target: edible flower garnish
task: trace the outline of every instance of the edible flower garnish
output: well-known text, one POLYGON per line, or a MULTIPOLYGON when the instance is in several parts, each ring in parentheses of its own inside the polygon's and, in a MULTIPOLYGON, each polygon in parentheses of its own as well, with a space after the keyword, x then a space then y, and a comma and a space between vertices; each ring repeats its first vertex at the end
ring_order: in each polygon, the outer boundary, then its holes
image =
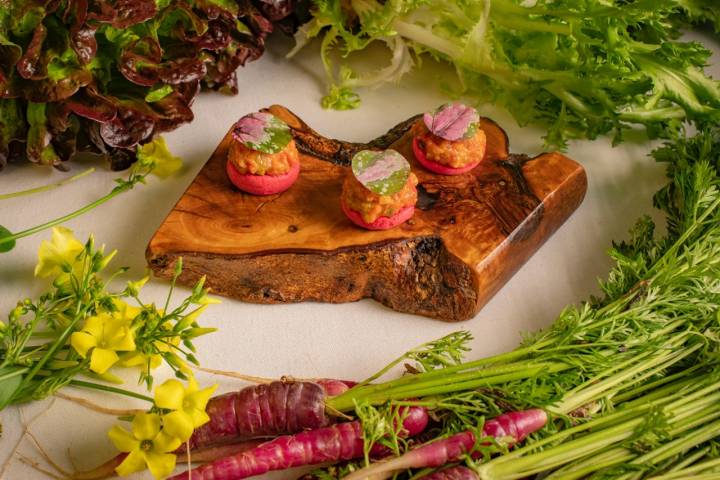
POLYGON ((273 154, 280 152, 291 142, 292 138, 289 126, 283 121, 277 117, 269 113, 261 112, 255 112, 244 116, 235 124, 232 134, 234 138, 248 148, 264 153, 273 154))
POLYGON ((52 239, 49 241, 46 240, 41 243, 38 253, 38 262, 35 268, 34 275, 41 278, 54 277, 60 276, 65 272, 72 271, 74 266, 77 264, 78 257, 85 247, 74 237, 72 231, 64 227, 57 227, 52 229, 52 239))
POLYGON ((205 410, 210 397, 216 389, 217 384, 200 390, 196 380, 190 376, 186 389, 180 381, 173 379, 168 380, 155 389, 155 405, 160 408, 171 411, 163 416, 164 429, 170 434, 184 442, 189 439, 194 429, 208 422, 209 417, 205 410))
POLYGON ((454 103, 450 104, 445 104, 432 113, 425 113, 423 116, 423 121, 430 132, 435 135, 446 140, 453 141, 470 138, 476 133, 479 122, 479 115, 476 109, 460 103, 454 103))
POLYGON ((100 374, 104 373, 119 360, 118 352, 135 350, 135 343, 133 333, 130 327, 130 323, 124 318, 107 313, 102 313, 95 316, 89 317, 81 331, 72 333, 71 338, 71 346, 84 358, 90 355, 90 370, 100 374))
POLYGON ((380 195, 391 195, 401 190, 407 182, 410 172, 410 166, 406 159, 397 151, 390 149, 382 151, 364 150, 357 153, 352 160, 352 171, 358 181, 369 190, 380 195))
POLYGON ((161 429, 162 423, 160 415, 153 413, 138 413, 132 421, 132 433, 117 425, 108 432, 109 437, 119 451, 129 453, 116 469, 117 473, 122 476, 128 475, 148 468, 155 478, 162 478, 167 476, 174 470, 177 456, 171 453, 181 445, 181 440, 167 433, 165 429, 161 429))

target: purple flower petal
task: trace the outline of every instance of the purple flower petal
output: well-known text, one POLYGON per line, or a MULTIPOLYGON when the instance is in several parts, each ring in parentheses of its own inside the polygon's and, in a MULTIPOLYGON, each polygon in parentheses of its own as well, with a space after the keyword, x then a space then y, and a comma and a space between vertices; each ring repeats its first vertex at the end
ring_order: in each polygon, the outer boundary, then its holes
POLYGON ((479 115, 475 109, 461 103, 443 105, 434 114, 426 113, 423 116, 424 122, 430 132, 437 136, 450 141, 456 141, 468 137, 473 131, 479 120, 479 115))
POLYGON ((237 140, 244 144, 249 143, 258 144, 263 141, 266 134, 265 130, 267 126, 272 118, 272 114, 261 112, 255 112, 242 117, 235 125, 233 132, 233 137, 237 140))

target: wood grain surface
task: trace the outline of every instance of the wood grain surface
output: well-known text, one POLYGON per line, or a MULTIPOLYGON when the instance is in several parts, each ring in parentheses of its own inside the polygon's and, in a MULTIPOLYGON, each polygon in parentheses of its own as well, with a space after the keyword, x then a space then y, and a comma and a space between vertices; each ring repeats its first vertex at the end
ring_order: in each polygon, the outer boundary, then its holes
POLYGON ((330 140, 318 134, 287 109, 276 105, 266 109, 289 123, 301 155, 301 174, 295 185, 282 194, 260 197, 238 192, 227 179, 224 166, 231 138, 229 132, 150 241, 146 254, 149 265, 158 276, 171 277, 177 257, 183 257, 182 283, 191 284, 204 274, 213 292, 251 302, 270 303, 307 301, 346 302, 371 297, 396 310, 451 321, 471 319, 503 284, 538 249, 581 203, 587 187, 585 172, 579 164, 558 153, 546 153, 534 158, 508 153, 508 136, 491 120, 483 118, 480 125, 487 137, 487 158, 469 173, 453 177, 434 174, 421 167, 413 157, 408 131, 420 116, 413 117, 390 130, 387 134, 366 144, 330 140), (354 226, 342 213, 339 201, 343 179, 348 175, 350 158, 361 148, 395 148, 409 160, 419 180, 419 197, 414 218, 399 227, 383 231, 367 231, 354 226))

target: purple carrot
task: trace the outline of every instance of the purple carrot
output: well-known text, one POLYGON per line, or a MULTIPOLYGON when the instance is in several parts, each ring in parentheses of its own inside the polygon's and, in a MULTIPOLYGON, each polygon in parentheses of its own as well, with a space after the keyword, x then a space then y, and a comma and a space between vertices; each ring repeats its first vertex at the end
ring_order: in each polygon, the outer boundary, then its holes
MULTIPOLYGON (((273 471, 302 466, 360 458, 364 455, 364 445, 362 427, 360 421, 353 421, 287 436, 278 437, 261 445, 256 448, 203 465, 189 472, 184 472, 171 478, 171 480, 237 480, 273 471)), ((404 436, 413 436, 423 431, 428 424, 428 415, 426 409, 419 407, 409 407, 403 422, 403 429, 400 433, 404 436)), ((376 444, 371 450, 370 454, 376 456, 388 453, 386 447, 376 444)))
MULTIPOLYGON (((325 415, 325 399, 327 395, 323 386, 315 382, 275 382, 247 387, 237 392, 232 392, 212 398, 208 403, 206 411, 210 418, 209 422, 195 430, 190 440, 190 448, 195 448, 232 442, 251 438, 270 437, 323 427, 332 422, 325 415)), ((337 385, 331 387, 336 391, 337 385)))
POLYGON ((357 382, 345 380, 329 379, 315 379, 314 382, 320 385, 324 390, 327 396, 336 396, 341 394, 345 392, 356 385, 357 385, 357 382))
MULTIPOLYGON (((190 459, 192 463, 201 463, 210 462, 231 455, 252 449, 264 442, 256 439, 242 442, 212 447, 203 448, 192 452, 190 459)), ((71 476, 72 480, 101 480, 107 478, 114 477, 116 474, 115 470, 122 462, 127 457, 127 453, 121 453, 105 463, 91 470, 76 472, 71 476)), ((188 457, 185 451, 185 447, 183 444, 176 453, 178 463, 187 463, 188 457)))
MULTIPOLYGON (((230 392, 210 399, 205 410, 211 420, 194 431, 189 441, 190 447, 197 461, 210 461, 259 445, 251 439, 264 438, 318 428, 333 422, 325 416, 324 401, 327 396, 335 396, 354 386, 357 382, 329 379, 319 379, 315 381, 300 382, 291 380, 277 381, 247 387, 236 392, 230 392)), ((94 479, 105 478, 114 474, 114 468, 124 460, 126 454, 120 454, 98 467, 83 473, 81 479, 94 479)), ((175 453, 183 457, 187 447, 183 443, 175 453)))
POLYGON ((479 478, 475 471, 465 466, 457 465, 452 467, 439 470, 419 478, 422 480, 478 480, 479 478))
MULTIPOLYGON (((472 431, 465 431, 446 438, 420 446, 394 459, 373 464, 348 475, 342 480, 363 480, 369 478, 383 478, 390 472, 412 468, 439 467, 451 462, 459 460, 462 455, 472 450, 476 442, 476 437, 472 431)), ((483 436, 492 437, 509 445, 520 442, 530 434, 542 428, 547 423, 547 414, 542 410, 536 409, 506 413, 485 422, 483 429, 483 436)))

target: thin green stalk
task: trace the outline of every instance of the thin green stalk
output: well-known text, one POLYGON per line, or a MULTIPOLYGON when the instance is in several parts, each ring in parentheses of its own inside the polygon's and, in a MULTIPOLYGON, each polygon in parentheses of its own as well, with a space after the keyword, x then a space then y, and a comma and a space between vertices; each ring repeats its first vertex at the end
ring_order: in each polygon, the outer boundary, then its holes
MULTIPOLYGON (((545 478, 549 480, 574 480, 582 478, 594 472, 617 465, 626 464, 646 465, 652 460, 652 455, 648 454, 638 458, 636 453, 624 447, 617 447, 598 454, 591 454, 587 458, 566 466, 545 478)), ((703 425, 720 417, 720 410, 717 406, 718 396, 711 400, 699 411, 695 410, 688 415, 684 412, 674 416, 671 420, 671 425, 680 424, 668 432, 668 437, 673 438, 697 427, 703 425)), ((656 464, 678 453, 673 446, 673 442, 668 442, 661 447, 652 451, 659 455, 670 450, 670 454, 662 456, 652 463, 656 464)), ((687 448, 688 435, 677 439, 687 448)), ((635 474, 629 474, 627 479, 624 475, 616 480, 628 480, 635 474)), ((697 434, 694 431, 691 435, 697 434)))
POLYGON ((667 443, 646 454, 639 457, 631 462, 633 464, 645 464, 649 463, 656 464, 673 456, 686 451, 697 445, 701 444, 720 435, 720 420, 717 420, 677 439, 667 443))
POLYGON ((562 469, 556 471, 546 477, 545 480, 577 480, 585 477, 593 472, 625 463, 635 456, 630 450, 618 448, 606 451, 597 455, 593 455, 589 463, 585 462, 578 464, 574 464, 562 469))
MULTIPOLYGON (((643 393, 648 391, 657 392, 663 392, 663 390, 659 390, 659 387, 673 382, 679 378, 685 377, 701 368, 707 367, 703 364, 697 364, 689 368, 671 375, 667 375, 660 379, 655 381, 646 383, 627 391, 614 396, 613 399, 616 403, 624 402, 634 398, 643 393)), ((690 383, 694 382, 694 378, 688 378, 684 383, 690 383)), ((674 383, 670 388, 678 388, 674 383)))
POLYGON ((655 264, 649 269, 648 274, 652 274, 654 277, 658 275, 657 269, 665 264, 669 258, 677 252, 677 251, 696 230, 702 226, 704 221, 712 214, 716 214, 717 210, 720 206, 720 198, 718 198, 701 214, 699 218, 695 219, 692 223, 680 236, 655 264))
MULTIPOLYGON (((83 305, 83 301, 78 301, 73 318, 60 335, 50 346, 50 347, 42 358, 36 362, 25 377, 16 391, 21 392, 26 388, 33 378, 44 366, 48 361, 54 357, 57 350, 63 346, 67 341, 69 337, 74 331, 76 325, 84 317, 88 307, 83 305)), ((88 279, 87 271, 89 258, 85 255, 83 267, 83 285, 76 290, 76 295, 80 292, 86 291, 88 279)))
MULTIPOLYGON (((539 442, 535 442, 514 452, 498 457, 479 467, 478 472, 481 478, 519 478, 566 465, 573 461, 593 455, 607 447, 618 443, 632 436, 645 420, 639 413, 662 405, 662 410, 671 420, 681 418, 689 412, 696 412, 701 403, 713 410, 718 411, 718 396, 708 395, 708 391, 717 391, 720 387, 720 382, 715 382, 690 394, 681 394, 678 399, 672 398, 669 404, 664 401, 650 402, 630 409, 624 414, 633 413, 627 419, 606 428, 598 428, 603 422, 603 417, 590 421, 583 425, 584 429, 591 429, 588 433, 542 451, 537 451, 541 444, 554 443, 568 438, 568 433, 578 429, 572 428, 547 437, 539 442)), ((620 411, 609 416, 617 415, 620 411)), ((699 436, 695 439, 705 437, 699 436)))
POLYGON ((78 380, 72 380, 67 384, 76 387, 90 389, 119 394, 129 397, 147 401, 154 404, 154 399, 150 397, 134 392, 116 387, 78 380))
POLYGON ((0 376, 0 382, 4 381, 11 378, 21 375, 25 374, 29 369, 27 368, 20 368, 20 369, 1 375, 0 376))
POLYGON ((494 460, 479 467, 480 478, 507 478, 511 475, 520 478, 562 466, 574 460, 578 459, 628 438, 635 432, 636 428, 644 422, 644 418, 635 418, 600 431, 593 432, 544 451, 524 457, 514 459, 510 462, 499 463, 494 460))
POLYGON ((566 414, 597 398, 623 382, 632 379, 637 375, 649 369, 655 369, 654 367, 660 367, 665 368, 675 363, 702 346, 698 344, 694 346, 674 353, 670 350, 665 351, 653 352, 649 359, 645 360, 634 366, 594 384, 591 384, 583 390, 568 392, 558 404, 550 406, 549 409, 554 412, 566 414))
POLYGON ((554 364, 547 363, 542 365, 529 368, 525 367, 517 371, 505 374, 499 374, 491 376, 485 376, 483 370, 477 371, 474 380, 453 383, 448 379, 442 383, 431 381, 428 386, 423 382, 419 381, 413 385, 393 387, 391 382, 384 384, 386 388, 367 393, 361 390, 351 395, 347 395, 352 389, 344 394, 326 400, 326 407, 342 412, 353 411, 357 402, 367 402, 373 405, 378 405, 390 400, 395 400, 443 394, 465 390, 469 390, 520 379, 529 378, 544 372, 557 372, 571 368, 571 365, 558 363, 554 364))
POLYGON ((670 468, 668 469, 668 473, 679 471, 684 469, 692 465, 696 462, 702 458, 710 451, 710 447, 705 447, 690 455, 689 455, 684 458, 679 462, 675 464, 670 468))
POLYGON ((42 192, 50 190, 70 183, 94 172, 96 168, 92 167, 84 171, 71 177, 58 182, 52 183, 46 185, 25 190, 2 194, 0 194, 0 200, 8 199, 42 192))
MULTIPOLYGON (((672 470, 668 473, 650 477, 648 480, 675 480, 683 478, 718 478, 718 473, 707 474, 712 476, 697 475, 703 471, 720 467, 720 458, 714 458, 686 468, 676 470, 672 470)), ((708 448, 702 450, 704 456, 709 450, 709 448, 708 448)), ((688 457, 696 460, 697 455, 693 455, 692 457, 688 457)))
POLYGON ((108 201, 120 194, 134 187, 134 183, 127 183, 118 186, 108 194, 89 204, 81 208, 70 213, 34 227, 4 237, 0 237, 0 245, 6 244, 21 238, 29 236, 47 229, 64 223, 83 214, 108 201))

